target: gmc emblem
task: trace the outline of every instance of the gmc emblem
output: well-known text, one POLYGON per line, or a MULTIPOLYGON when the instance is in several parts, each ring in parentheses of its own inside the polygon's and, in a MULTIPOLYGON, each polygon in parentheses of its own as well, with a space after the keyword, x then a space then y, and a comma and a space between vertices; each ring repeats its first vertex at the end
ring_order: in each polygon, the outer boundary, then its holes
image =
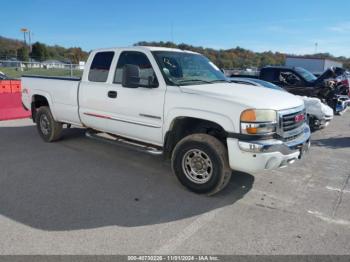
POLYGON ((305 118, 304 114, 298 114, 300 115, 296 115, 294 119, 295 122, 298 123, 305 120, 305 118))

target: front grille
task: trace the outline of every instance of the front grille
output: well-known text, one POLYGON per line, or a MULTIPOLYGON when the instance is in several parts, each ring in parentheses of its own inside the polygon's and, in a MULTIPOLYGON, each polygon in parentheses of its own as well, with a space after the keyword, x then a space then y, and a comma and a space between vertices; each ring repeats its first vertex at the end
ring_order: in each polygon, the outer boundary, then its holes
POLYGON ((306 119, 306 116, 305 109, 302 105, 301 107, 280 111, 278 112, 279 118, 278 130, 277 132, 283 139, 287 141, 292 140, 301 134, 303 131, 306 119), (300 115, 304 115, 304 119, 298 119, 299 114, 300 115))
POLYGON ((303 111, 300 111, 285 115, 282 116, 282 131, 287 132, 285 131, 290 131, 299 127, 303 125, 305 121, 305 120, 297 122, 295 118, 299 115, 302 114, 304 115, 304 113, 303 111))

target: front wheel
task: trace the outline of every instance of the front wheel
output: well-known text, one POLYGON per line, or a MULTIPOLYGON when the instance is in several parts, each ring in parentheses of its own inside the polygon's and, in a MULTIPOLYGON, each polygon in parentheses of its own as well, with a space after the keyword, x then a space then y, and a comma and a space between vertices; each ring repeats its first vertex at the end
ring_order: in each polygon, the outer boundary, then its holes
POLYGON ((196 193, 213 195, 223 189, 229 182, 231 175, 231 170, 228 163, 227 150, 223 144, 219 140, 212 136, 205 134, 193 134, 182 139, 176 146, 172 155, 172 168, 175 174, 181 183, 190 190, 196 193))
POLYGON ((318 128, 318 126, 316 124, 316 120, 314 116, 307 115, 307 124, 309 125, 311 132, 313 132, 317 130, 318 128))
POLYGON ((57 140, 61 137, 62 131, 63 128, 61 123, 55 121, 50 110, 48 106, 45 106, 41 107, 37 110, 36 115, 35 121, 37 126, 37 129, 40 135, 45 142, 52 142, 57 140))

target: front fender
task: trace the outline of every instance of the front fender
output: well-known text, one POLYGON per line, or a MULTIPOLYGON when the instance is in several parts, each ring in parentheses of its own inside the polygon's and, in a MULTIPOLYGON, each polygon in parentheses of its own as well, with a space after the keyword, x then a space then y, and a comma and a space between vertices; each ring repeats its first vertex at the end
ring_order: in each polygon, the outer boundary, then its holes
POLYGON ((221 126, 225 131, 230 132, 235 132, 235 128, 233 123, 231 119, 228 117, 224 115, 218 113, 214 113, 209 111, 201 110, 190 108, 174 108, 176 109, 171 109, 166 115, 164 124, 164 128, 163 137, 167 131, 171 129, 174 120, 180 117, 189 117, 201 119, 213 122, 221 126))

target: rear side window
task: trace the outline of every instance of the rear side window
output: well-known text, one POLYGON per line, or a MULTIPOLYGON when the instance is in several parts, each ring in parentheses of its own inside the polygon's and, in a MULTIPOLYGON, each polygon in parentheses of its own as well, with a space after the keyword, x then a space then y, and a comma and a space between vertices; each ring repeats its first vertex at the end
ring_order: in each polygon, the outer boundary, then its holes
POLYGON ((281 72, 279 76, 279 81, 284 84, 290 86, 297 86, 301 84, 301 80, 299 76, 294 73, 293 71, 287 70, 281 70, 281 72))
POLYGON ((89 73, 88 80, 94 82, 106 82, 108 77, 108 75, 112 61, 114 56, 114 52, 100 52, 95 55, 91 65, 89 73))
POLYGON ((151 84, 155 86, 158 86, 158 82, 151 64, 149 60, 145 54, 139 52, 133 51, 124 51, 126 52, 122 52, 120 56, 118 61, 114 79, 114 83, 119 83, 119 85, 122 81, 123 68, 126 64, 130 64, 139 66, 140 70, 140 85, 146 85, 148 84, 148 80, 149 78, 153 79, 151 84))

